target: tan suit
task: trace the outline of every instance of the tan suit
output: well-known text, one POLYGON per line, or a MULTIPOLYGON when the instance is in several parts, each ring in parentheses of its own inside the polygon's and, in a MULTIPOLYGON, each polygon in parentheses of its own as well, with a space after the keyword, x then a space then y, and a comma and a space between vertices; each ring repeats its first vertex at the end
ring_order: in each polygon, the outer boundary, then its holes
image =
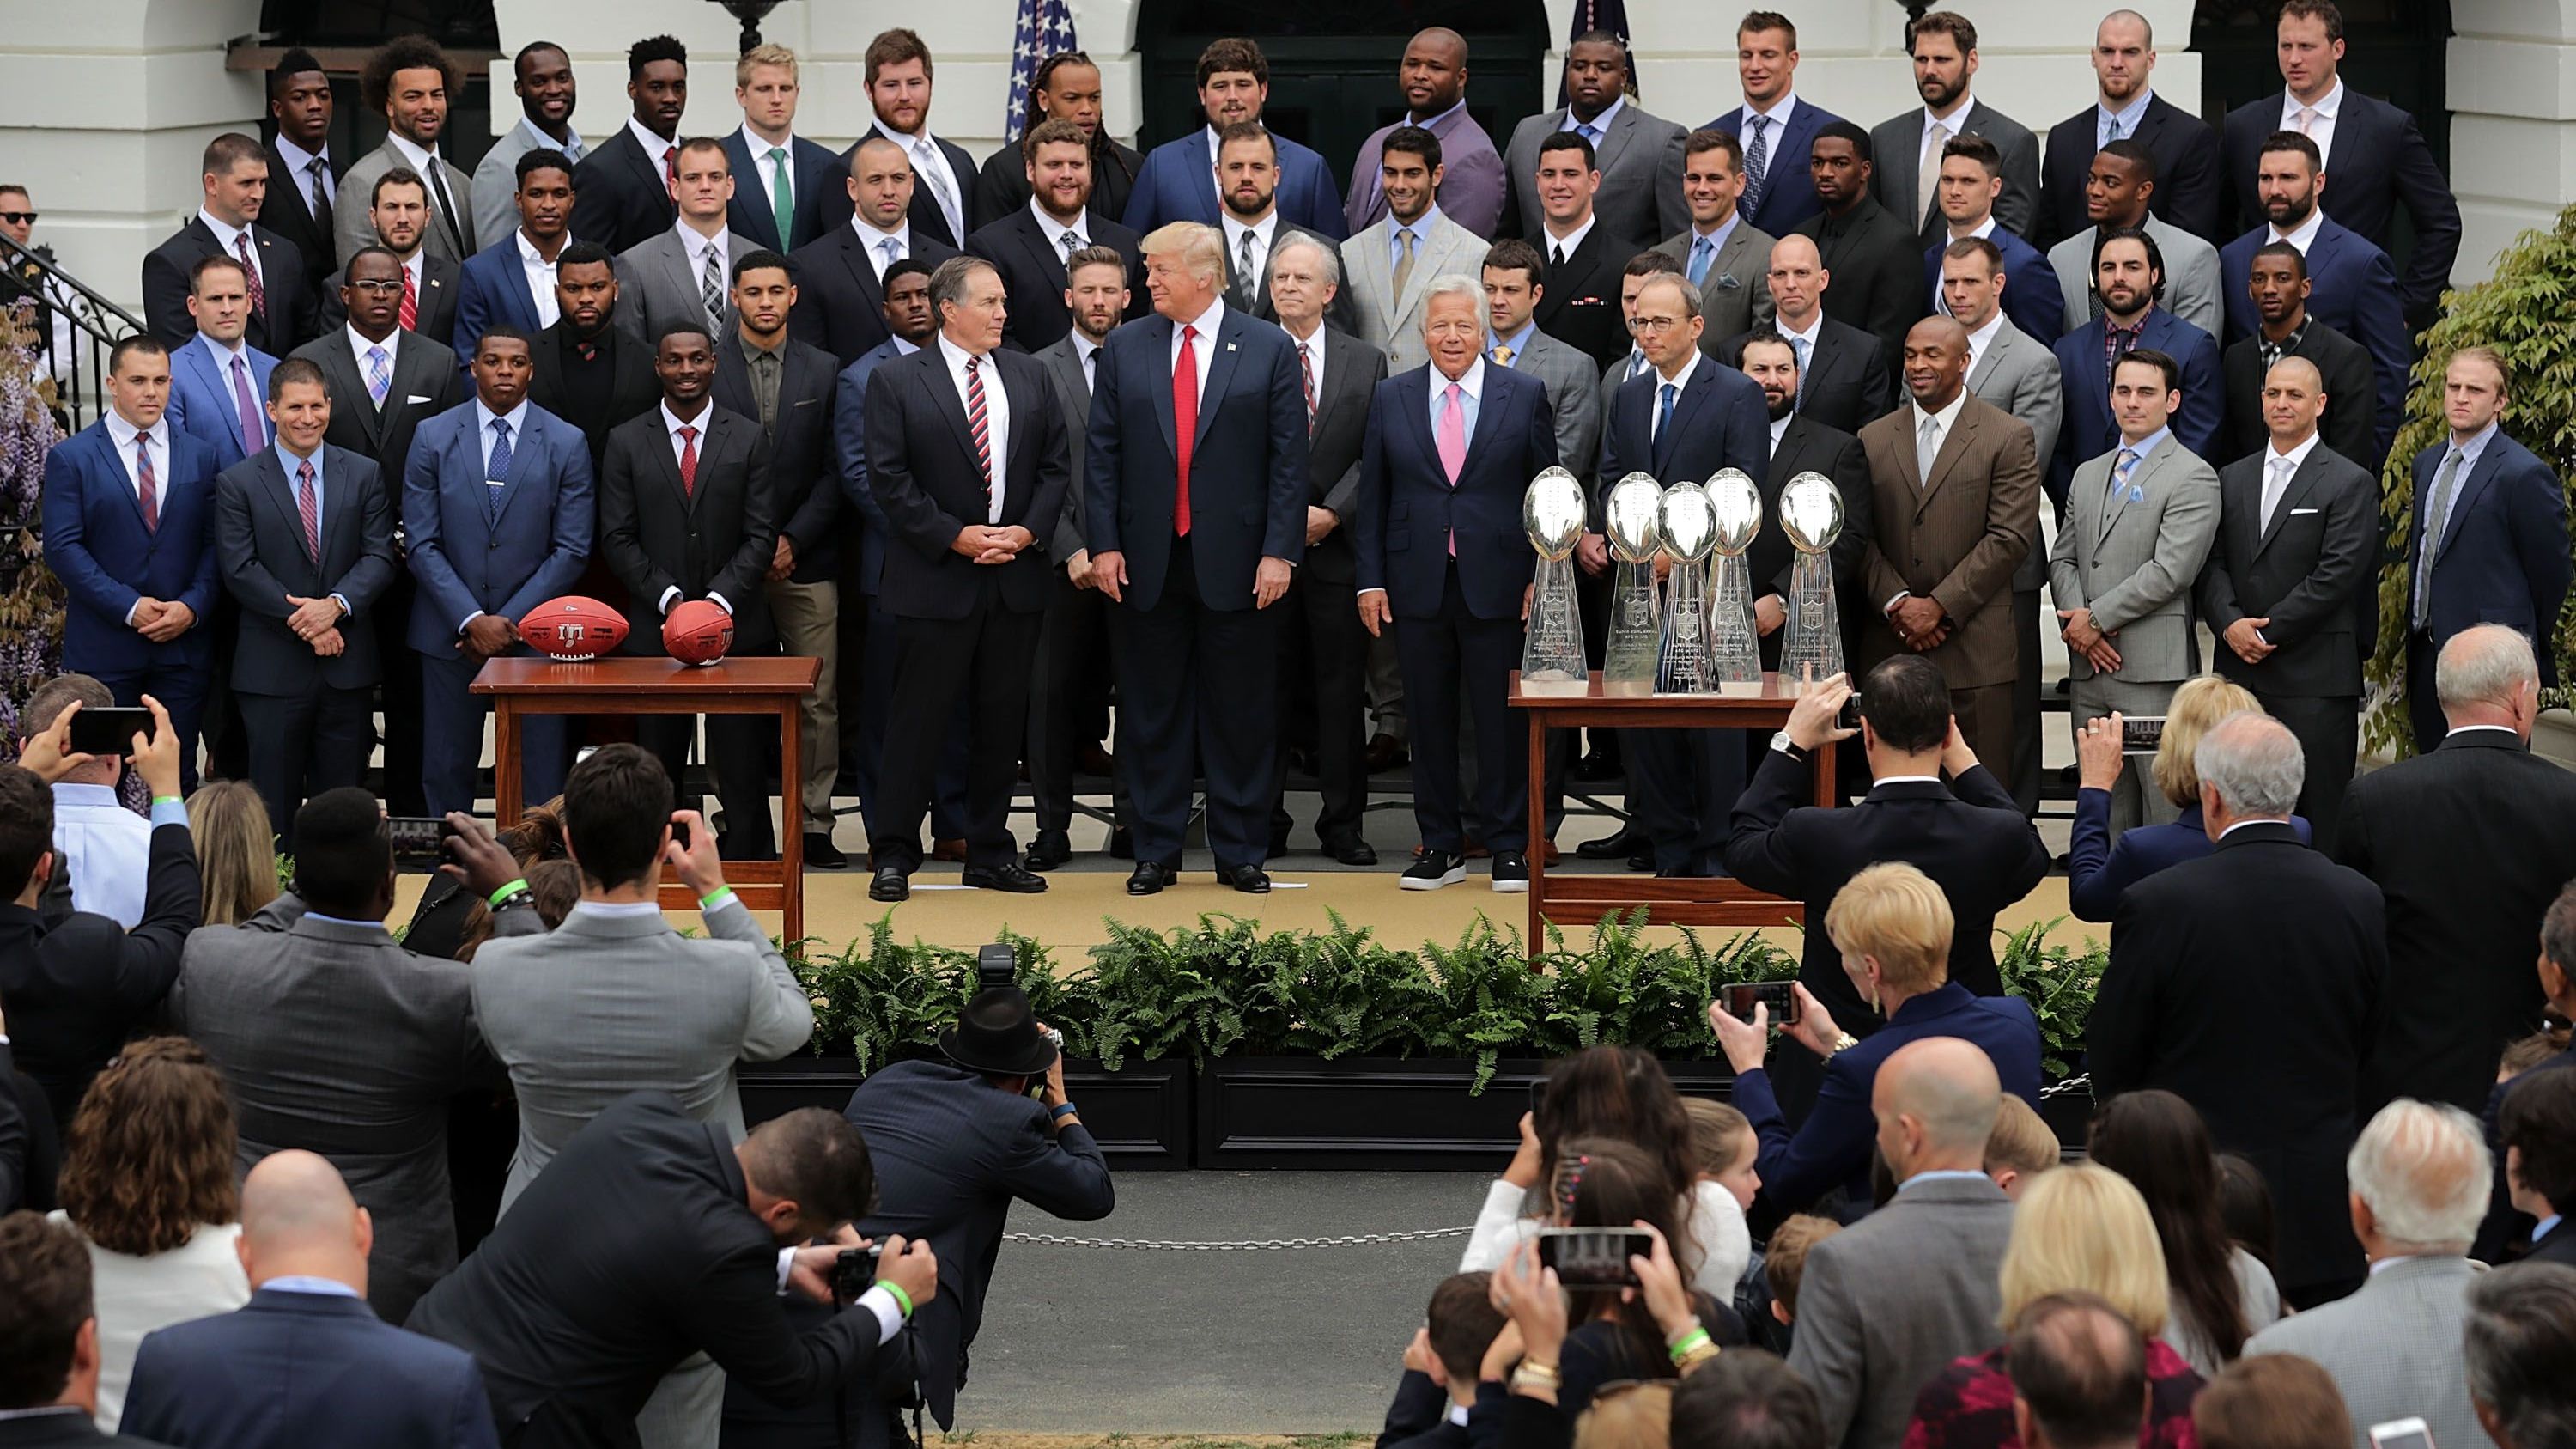
POLYGON ((1918 476, 1915 413, 1910 403, 1866 426, 1860 433, 1873 484, 1874 536, 1863 560, 1863 598, 1849 605, 1862 619, 1857 664, 1863 670, 1906 649, 1883 612, 1897 594, 1908 593, 1938 601, 1953 626, 1950 636, 1926 656, 1944 671, 1963 738, 1981 760, 2008 766, 2012 743, 2010 688, 2019 668, 2011 596, 2014 572, 2037 544, 2040 473, 2033 431, 2020 419, 1969 394, 1943 441, 1927 483, 1918 476))

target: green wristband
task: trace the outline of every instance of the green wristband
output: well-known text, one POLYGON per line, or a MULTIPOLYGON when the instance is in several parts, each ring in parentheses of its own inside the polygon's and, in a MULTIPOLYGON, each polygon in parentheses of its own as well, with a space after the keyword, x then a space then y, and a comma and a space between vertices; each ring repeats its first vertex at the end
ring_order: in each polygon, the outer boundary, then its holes
POLYGON ((708 912, 738 898, 730 887, 721 887, 702 897, 700 901, 702 912, 708 912))
POLYGON ((885 1289, 896 1301, 904 1318, 909 1319, 914 1313, 914 1302, 905 1290, 890 1280, 879 1280, 875 1286, 885 1289))
POLYGON ((1697 1347, 1713 1343, 1711 1337, 1705 1327, 1695 1329, 1680 1341, 1669 1348, 1669 1355, 1674 1362, 1678 1363, 1697 1347))
POLYGON ((155 806, 165 803, 180 804, 184 805, 184 798, 178 795, 158 795, 152 797, 149 803, 155 806))
POLYGON ((490 894, 488 901, 490 908, 497 909, 509 899, 530 889, 524 878, 519 878, 506 883, 490 894))

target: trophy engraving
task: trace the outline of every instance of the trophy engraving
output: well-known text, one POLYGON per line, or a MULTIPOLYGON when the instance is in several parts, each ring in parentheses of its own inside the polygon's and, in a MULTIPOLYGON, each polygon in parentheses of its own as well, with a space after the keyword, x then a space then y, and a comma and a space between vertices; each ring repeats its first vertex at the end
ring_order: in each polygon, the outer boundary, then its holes
POLYGON ((1762 669, 1749 568, 1744 552, 1759 531, 1762 501, 1752 479, 1739 469, 1723 469, 1703 484, 1714 518, 1714 555, 1709 586, 1709 644, 1711 677, 1721 692, 1752 692, 1761 686, 1762 669))
POLYGON ((1700 694, 1716 692, 1708 639, 1707 560, 1716 540, 1716 516, 1707 493, 1696 484, 1682 482, 1663 492, 1660 517, 1665 551, 1673 556, 1665 604, 1656 688, 1657 694, 1700 694))
POLYGON ((1843 502, 1835 485, 1822 474, 1810 471, 1797 474, 1782 491, 1779 503, 1780 523, 1796 550, 1780 671, 1783 683, 1794 690, 1807 688, 1845 672, 1845 653, 1829 550, 1845 524, 1843 502))
POLYGON ((1572 553, 1586 522, 1586 501, 1580 482, 1563 467, 1551 467, 1538 474, 1530 484, 1524 499, 1524 528, 1538 556, 1525 635, 1521 675, 1524 688, 1537 684, 1584 684, 1587 675, 1572 553))
POLYGON ((1610 491, 1604 505, 1607 534, 1616 563, 1603 671, 1604 689, 1609 692, 1648 693, 1654 689, 1661 650, 1659 593, 1653 562, 1660 548, 1661 488, 1651 475, 1638 471, 1624 476, 1610 491))

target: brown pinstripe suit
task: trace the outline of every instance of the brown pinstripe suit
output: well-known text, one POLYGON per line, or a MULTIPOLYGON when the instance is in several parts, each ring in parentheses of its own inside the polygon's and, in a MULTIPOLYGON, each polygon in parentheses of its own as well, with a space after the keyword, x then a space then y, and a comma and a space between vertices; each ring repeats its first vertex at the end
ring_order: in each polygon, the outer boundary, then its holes
POLYGON ((2038 542, 2039 468, 2032 429, 2012 415, 1969 394, 1942 445, 1927 483, 1917 475, 1914 410, 1910 403, 1865 426, 1860 435, 1873 480, 1873 537, 1863 561, 1863 598, 1845 605, 1862 619, 1856 665, 1863 670, 1906 649, 1882 611, 1901 591, 1936 600, 1955 627, 1947 639, 1927 654, 1947 678, 1963 738, 1980 759, 2008 766, 2012 744, 2010 688, 2020 665, 2012 624, 2011 585, 2016 568, 2038 542))

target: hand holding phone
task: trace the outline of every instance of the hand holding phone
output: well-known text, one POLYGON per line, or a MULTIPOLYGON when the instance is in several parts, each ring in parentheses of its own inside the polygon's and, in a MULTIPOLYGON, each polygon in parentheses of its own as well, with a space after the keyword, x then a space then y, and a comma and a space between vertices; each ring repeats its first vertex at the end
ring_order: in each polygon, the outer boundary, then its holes
POLYGON ((434 872, 450 861, 447 838, 455 829, 443 817, 388 817, 386 823, 396 870, 400 872, 423 873, 434 872))
POLYGON ((1725 989, 1727 1012, 1739 1020, 1750 1020, 1757 1005, 1768 1007, 1770 1025, 1786 1028, 1796 1025, 1801 1019, 1801 1005, 1792 980, 1729 984, 1725 989))

